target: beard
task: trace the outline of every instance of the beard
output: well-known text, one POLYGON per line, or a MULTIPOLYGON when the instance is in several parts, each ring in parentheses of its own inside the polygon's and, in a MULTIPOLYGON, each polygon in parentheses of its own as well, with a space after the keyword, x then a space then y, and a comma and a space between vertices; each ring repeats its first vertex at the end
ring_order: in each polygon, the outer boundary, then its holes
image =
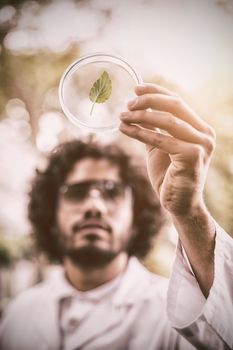
POLYGON ((99 268, 105 266, 115 259, 114 258, 123 250, 117 252, 110 250, 106 250, 100 249, 100 248, 93 245, 89 245, 78 248, 72 248, 66 249, 62 252, 64 257, 68 257, 74 264, 84 269, 99 268))
POLYGON ((94 244, 91 244, 92 238, 90 237, 89 244, 84 245, 79 247, 72 246, 67 240, 65 234, 56 227, 54 231, 56 237, 58 242, 59 248, 60 253, 63 260, 67 257, 77 266, 81 267, 83 269, 90 269, 99 268, 103 267, 107 265, 117 257, 120 253, 125 252, 128 254, 128 252, 134 240, 134 234, 129 234, 128 238, 120 243, 119 242, 118 248, 109 247, 109 249, 104 249, 94 244))
POLYGON ((88 244, 78 247, 79 246, 74 246, 68 242, 64 234, 60 231, 56 229, 56 236, 58 241, 59 249, 62 259, 68 258, 77 266, 83 269, 90 269, 99 268, 103 267, 107 265, 117 257, 120 253, 129 251, 127 250, 131 242, 131 239, 120 243, 117 249, 109 246, 109 249, 104 249, 92 243, 91 242, 91 238, 88 244))

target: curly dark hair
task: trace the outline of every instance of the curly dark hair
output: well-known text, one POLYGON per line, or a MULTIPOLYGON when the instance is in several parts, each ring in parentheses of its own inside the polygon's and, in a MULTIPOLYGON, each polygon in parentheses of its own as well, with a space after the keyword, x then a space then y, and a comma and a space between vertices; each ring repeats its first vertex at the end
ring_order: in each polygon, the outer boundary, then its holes
POLYGON ((62 256, 61 249, 59 245, 59 241, 54 233, 56 225, 56 219, 55 221, 59 189, 64 183, 68 174, 72 169, 76 162, 85 158, 90 157, 96 159, 106 159, 119 168, 122 181, 126 184, 131 186, 134 200, 133 214, 133 225, 135 234, 132 243, 128 249, 128 256, 134 255, 142 259, 148 253, 154 243, 154 239, 160 230, 164 222, 164 213, 149 182, 146 174, 145 167, 139 166, 133 163, 132 158, 116 144, 102 145, 96 142, 91 142, 87 143, 80 140, 74 140, 58 145, 48 158, 49 161, 46 169, 43 171, 36 170, 36 176, 33 182, 29 197, 28 216, 32 226, 33 232, 38 248, 46 253, 51 261, 62 262, 62 256))

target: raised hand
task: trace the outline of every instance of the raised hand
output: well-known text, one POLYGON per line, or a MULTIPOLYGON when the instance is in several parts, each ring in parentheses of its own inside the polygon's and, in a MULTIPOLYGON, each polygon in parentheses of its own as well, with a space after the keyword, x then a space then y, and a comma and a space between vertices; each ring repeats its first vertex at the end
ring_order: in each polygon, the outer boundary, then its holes
POLYGON ((128 105, 129 111, 121 113, 121 121, 120 130, 127 135, 141 141, 147 145, 147 155, 148 173, 153 187, 159 197, 161 204, 170 212, 175 215, 184 215, 203 199, 203 191, 206 175, 210 160, 215 144, 215 131, 205 122, 178 96, 164 88, 153 84, 145 84, 136 88, 137 98, 128 105), (156 127, 166 131, 166 134, 156 131, 156 127))

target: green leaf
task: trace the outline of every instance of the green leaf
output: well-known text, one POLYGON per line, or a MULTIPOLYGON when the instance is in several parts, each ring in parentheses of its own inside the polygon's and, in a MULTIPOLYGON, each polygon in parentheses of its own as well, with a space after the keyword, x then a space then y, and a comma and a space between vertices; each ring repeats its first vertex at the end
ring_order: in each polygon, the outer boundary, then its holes
POLYGON ((100 78, 95 81, 90 91, 89 96, 90 99, 93 103, 90 114, 91 116, 92 114, 95 103, 104 103, 110 97, 112 90, 112 85, 111 80, 108 73, 105 70, 100 77, 100 78))

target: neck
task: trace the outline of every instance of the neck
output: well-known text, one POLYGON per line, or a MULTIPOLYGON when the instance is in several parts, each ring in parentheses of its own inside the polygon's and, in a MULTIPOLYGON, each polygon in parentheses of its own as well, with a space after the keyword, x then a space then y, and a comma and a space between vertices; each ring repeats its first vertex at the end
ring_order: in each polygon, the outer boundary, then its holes
POLYGON ((82 267, 76 265, 67 257, 64 261, 64 265, 66 273, 67 278, 72 285, 79 291, 87 291, 95 288, 113 279, 118 276, 122 272, 123 272, 126 267, 128 261, 128 257, 126 253, 122 252, 117 256, 110 263, 103 267, 99 268, 94 268, 96 267, 85 269, 82 267))

